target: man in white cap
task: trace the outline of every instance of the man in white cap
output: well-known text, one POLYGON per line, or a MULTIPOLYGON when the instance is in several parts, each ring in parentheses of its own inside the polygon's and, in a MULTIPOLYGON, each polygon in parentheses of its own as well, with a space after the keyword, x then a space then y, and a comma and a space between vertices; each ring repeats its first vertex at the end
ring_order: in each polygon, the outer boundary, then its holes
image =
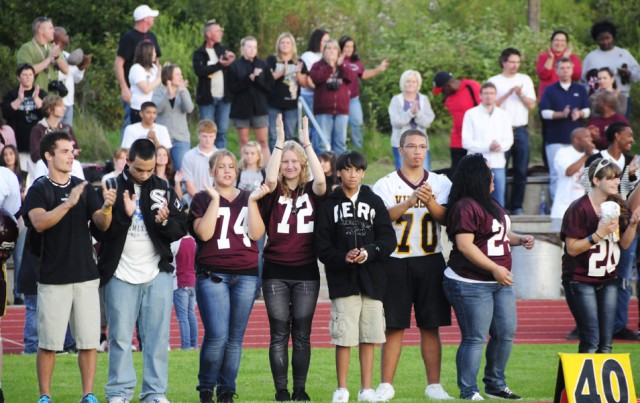
POLYGON ((116 74, 121 90, 122 102, 124 113, 123 131, 126 126, 130 124, 130 101, 131 97, 130 84, 128 80, 129 71, 133 63, 134 54, 136 46, 141 42, 146 41, 152 42, 155 48, 158 61, 162 54, 156 37, 150 30, 154 23, 155 18, 159 15, 159 11, 151 9, 148 5, 140 5, 134 11, 133 15, 135 22, 134 29, 122 36, 120 40, 116 58, 114 63, 116 74))

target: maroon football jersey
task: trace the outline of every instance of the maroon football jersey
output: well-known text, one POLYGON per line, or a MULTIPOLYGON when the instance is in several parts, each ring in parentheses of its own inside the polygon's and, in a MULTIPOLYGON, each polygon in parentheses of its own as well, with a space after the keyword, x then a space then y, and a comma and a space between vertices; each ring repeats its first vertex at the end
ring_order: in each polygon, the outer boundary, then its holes
MULTIPOLYGON (((562 261, 562 279, 566 281, 576 281, 596 284, 608 281, 616 276, 616 269, 620 256, 620 250, 617 242, 612 242, 607 239, 603 239, 586 251, 575 257, 569 256, 565 243, 562 261)), ((599 220, 588 196, 584 195, 572 203, 564 214, 561 230, 561 238, 564 242, 567 237, 577 239, 584 239, 597 230, 599 220)))
POLYGON ((292 192, 291 197, 284 197, 280 182, 274 191, 262 198, 259 202, 260 211, 265 224, 268 237, 263 254, 265 260, 284 266, 299 266, 308 264, 317 261, 314 239, 314 222, 316 215, 319 196, 315 195, 312 188, 314 182, 309 182, 302 188, 298 188, 292 192))
POLYGON ((507 213, 496 203, 502 217, 502 222, 497 220, 476 201, 471 198, 467 197, 460 200, 451 207, 447 219, 447 232, 453 244, 448 264, 459 276, 480 281, 495 281, 493 275, 488 271, 474 264, 459 251, 455 239, 455 234, 469 233, 474 235, 474 244, 490 259, 497 264, 511 270, 512 258, 508 235, 511 227, 511 222, 507 213))
MULTIPOLYGON (((242 190, 238 196, 231 202, 221 196, 216 227, 213 237, 208 241, 204 243, 198 240, 199 249, 196 258, 196 263, 226 270, 238 270, 255 269, 258 265, 258 250, 255 242, 252 242, 248 236, 245 224, 246 224, 248 209, 247 205, 250 192, 242 190)), ((190 206, 189 218, 192 225, 194 219, 203 217, 212 198, 206 191, 201 191, 195 195, 190 206)))

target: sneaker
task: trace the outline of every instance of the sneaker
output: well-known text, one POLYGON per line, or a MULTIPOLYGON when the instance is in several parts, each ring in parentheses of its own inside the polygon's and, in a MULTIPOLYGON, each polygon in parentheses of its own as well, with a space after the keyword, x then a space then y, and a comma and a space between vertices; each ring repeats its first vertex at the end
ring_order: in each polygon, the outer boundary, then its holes
POLYGON ((468 398, 464 399, 465 400, 469 400, 478 401, 485 400, 480 394, 479 392, 473 392, 475 393, 468 398))
POLYGON ((65 350, 59 350, 54 353, 57 355, 65 355, 69 354, 69 352, 65 350))
POLYGON ((4 403, 5 401, 2 389, 0 387, 0 403, 4 403))
POLYGON ((50 397, 51 396, 45 395, 41 395, 38 401, 38 403, 51 403, 52 401, 50 397))
POLYGON ((133 343, 131 346, 131 351, 134 352, 138 351, 138 349, 133 343))
POLYGON ((214 403, 213 400, 213 391, 209 389, 203 389, 199 391, 199 399, 200 403, 214 403))
POLYGON ((566 339, 569 340, 578 340, 579 338, 578 330, 577 327, 574 327, 572 331, 567 334, 566 339))
POLYGON ((454 399, 442 388, 441 384, 431 384, 426 386, 425 392, 425 396, 428 398, 438 400, 450 400, 454 399))
POLYGON ((294 401, 309 401, 311 400, 309 396, 306 392, 305 389, 300 389, 294 388, 293 392, 291 395, 291 400, 294 401))
POLYGON ((518 400, 519 400, 523 399, 518 395, 514 393, 507 387, 505 387, 502 391, 494 392, 486 392, 485 390, 485 393, 489 398, 494 399, 518 400))
POLYGON ((88 393, 81 399, 80 403, 99 403, 99 401, 93 393, 88 393))
POLYGON ((107 340, 103 340, 99 346, 98 346, 96 350, 101 353, 109 351, 108 350, 108 342, 107 340))
POLYGON ((238 398, 238 395, 231 391, 222 391, 224 392, 219 392, 217 396, 217 402, 220 403, 234 403, 234 398, 238 398))
POLYGON ((332 399, 332 403, 347 403, 349 400, 349 391, 345 388, 339 388, 334 391, 332 399))
POLYGON ((170 403, 170 402, 166 397, 162 396, 154 398, 151 402, 154 403, 170 403))
POLYGON ((288 390, 286 389, 280 389, 282 390, 277 390, 274 400, 277 401, 289 401, 291 400, 291 396, 288 390))
POLYGON ((15 297, 14 299, 14 303, 12 304, 17 305, 24 305, 24 301, 23 298, 19 297, 15 297))
POLYGON ((358 401, 371 402, 377 402, 377 398, 376 391, 373 389, 363 389, 358 392, 358 401))
POLYGON ((393 385, 390 383, 381 383, 376 389, 377 402, 378 401, 388 401, 394 398, 395 392, 393 385))
POLYGON ((637 341, 638 337, 634 332, 629 329, 625 327, 625 328, 622 329, 618 331, 613 334, 613 339, 622 340, 637 341))
POLYGON ((127 398, 123 397, 113 397, 109 399, 108 398, 108 403, 129 403, 129 401, 127 398))

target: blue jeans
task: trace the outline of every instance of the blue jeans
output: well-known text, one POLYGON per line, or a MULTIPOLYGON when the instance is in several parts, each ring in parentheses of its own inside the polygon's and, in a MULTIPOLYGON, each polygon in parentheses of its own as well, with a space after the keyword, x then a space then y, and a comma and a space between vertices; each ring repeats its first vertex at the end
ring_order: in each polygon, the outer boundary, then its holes
POLYGON ((25 311, 24 334, 24 354, 33 354, 37 353, 38 349, 37 316, 37 294, 32 295, 28 294, 24 294, 25 311))
POLYGON ((319 137, 321 138, 319 147, 321 151, 320 152, 331 150, 339 155, 346 151, 346 143, 348 120, 349 119, 348 115, 335 115, 321 114, 316 116, 317 121, 322 130, 322 133, 319 137))
POLYGON ((572 282, 563 281, 566 300, 578 327, 579 337, 579 353, 610 353, 612 349, 612 343, 615 311, 618 287, 616 281, 612 281, 599 285, 570 281, 572 282))
POLYGON ((638 242, 638 235, 636 234, 635 238, 627 249, 621 249, 620 259, 616 271, 618 288, 614 326, 614 334, 622 329, 626 328, 628 320, 628 311, 630 300, 632 293, 632 281, 634 264, 636 263, 636 249, 638 242))
MULTIPOLYGON (((392 147, 392 149, 394 157, 394 165, 396 170, 400 169, 402 165, 402 158, 398 148, 394 147, 392 147)), ((430 171, 431 152, 428 149, 423 165, 424 169, 428 171, 430 171)))
POLYGON ((172 163, 173 161, 174 172, 180 170, 182 165, 184 155, 190 150, 190 142, 172 140, 172 147, 170 151, 171 157, 172 163))
POLYGON ((494 175, 494 190, 492 193, 492 197, 497 201, 498 201, 501 206, 505 206, 504 202, 505 198, 506 180, 506 168, 491 168, 494 175))
POLYGON ((222 281, 216 282, 207 276, 197 275, 196 292, 199 309, 205 331, 200 356, 200 367, 198 377, 199 381, 198 390, 208 389, 212 390, 217 386, 217 394, 236 391, 236 379, 238 374, 242 352, 242 343, 247 325, 254 302, 259 280, 258 276, 219 274, 214 275, 222 281))
POLYGON ((522 209, 523 202, 527 181, 527 172, 529 160, 529 138, 527 126, 513 127, 514 142, 511 148, 505 155, 508 167, 509 163, 509 159, 512 158, 513 176, 513 184, 510 198, 509 207, 511 210, 522 209))
POLYGON ((63 117, 60 122, 70 125, 69 126, 73 127, 74 107, 73 105, 69 106, 66 106, 65 112, 63 117))
POLYGON ((294 139, 296 136, 296 131, 298 115, 298 111, 297 108, 291 109, 280 109, 269 106, 268 110, 269 122, 269 145, 271 152, 275 145, 277 135, 276 126, 277 115, 282 113, 285 135, 285 141, 294 139))
POLYGON ((288 381, 288 342, 292 335, 292 361, 293 389, 305 389, 306 382, 311 356, 310 337, 311 329, 319 292, 320 280, 311 280, 307 281, 297 280, 263 279, 262 289, 270 325, 270 341, 269 354, 270 364, 276 390, 287 389, 288 381))
POLYGON ((198 348, 198 323, 195 312, 196 296, 195 287, 181 287, 173 291, 173 302, 179 327, 181 339, 181 349, 186 350, 198 348))
POLYGON ((22 293, 19 286, 19 275, 22 263, 22 257, 24 252, 24 248, 26 239, 27 228, 25 227, 20 232, 13 252, 14 266, 14 288, 13 292, 15 297, 19 297, 22 293))
POLYGON ((131 112, 130 104, 121 99, 121 103, 123 108, 124 117, 123 115, 123 124, 121 130, 121 140, 124 133, 124 129, 129 125, 131 124, 130 114, 131 112))
POLYGON ((358 149, 363 149, 363 135, 362 131, 363 121, 363 112, 359 96, 350 99, 349 114, 349 126, 351 129, 351 141, 353 148, 358 149))
POLYGON ((216 148, 221 149, 227 149, 227 134, 229 127, 229 116, 231 107, 231 103, 223 100, 223 98, 215 97, 212 104, 204 105, 198 105, 200 113, 200 119, 208 119, 214 121, 217 127, 217 133, 215 143, 216 148))
POLYGON ((486 393, 501 391, 507 386, 505 380, 505 371, 512 347, 517 325, 516 301, 514 292, 512 287, 500 285, 496 283, 470 283, 450 279, 445 276, 443 283, 445 294, 452 306, 456 315, 462 336, 461 342, 456 355, 457 381, 463 399, 471 397, 475 392, 480 392, 477 383, 477 377, 482 357, 482 349, 488 332, 490 336, 486 351, 486 363, 483 380, 486 393))
POLYGON ((153 280, 142 284, 130 284, 113 276, 105 286, 105 303, 109 332, 109 359, 108 380, 105 386, 107 400, 116 397, 123 397, 132 400, 136 384, 136 374, 133 363, 131 348, 133 332, 138 321, 140 335, 143 346, 143 377, 141 391, 139 397, 140 401, 151 400, 165 395, 167 389, 168 373, 168 355, 170 322, 172 305, 173 279, 170 273, 160 272, 153 280))

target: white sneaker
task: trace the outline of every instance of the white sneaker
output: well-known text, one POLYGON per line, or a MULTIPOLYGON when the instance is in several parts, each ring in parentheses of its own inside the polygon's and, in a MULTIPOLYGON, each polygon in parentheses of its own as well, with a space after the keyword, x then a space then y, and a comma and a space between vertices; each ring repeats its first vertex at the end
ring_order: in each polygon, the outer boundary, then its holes
POLYGON ((394 398, 395 392, 393 385, 390 383, 381 383, 376 389, 376 393, 377 401, 388 401, 394 398))
POLYGON ((131 351, 134 352, 138 351, 137 347, 133 344, 131 346, 131 351))
POLYGON ((450 400, 455 399, 449 395, 443 388, 440 384, 431 384, 426 387, 425 392, 425 396, 428 398, 438 400, 450 400))
POLYGON ((96 350, 101 353, 109 351, 108 350, 108 341, 106 340, 104 340, 99 346, 96 350))
POLYGON ((114 397, 109 399, 108 398, 108 403, 129 403, 129 399, 128 401, 125 397, 114 397))
POLYGON ((377 392, 373 389, 363 389, 358 392, 358 401, 371 402, 376 402, 378 401, 376 393, 377 392))
POLYGON ((469 400, 478 401, 485 400, 480 394, 479 392, 474 392, 474 394, 468 399, 465 400, 469 400))
POLYGON ((339 388, 334 391, 332 399, 332 403, 347 403, 349 400, 349 391, 345 388, 339 388))

